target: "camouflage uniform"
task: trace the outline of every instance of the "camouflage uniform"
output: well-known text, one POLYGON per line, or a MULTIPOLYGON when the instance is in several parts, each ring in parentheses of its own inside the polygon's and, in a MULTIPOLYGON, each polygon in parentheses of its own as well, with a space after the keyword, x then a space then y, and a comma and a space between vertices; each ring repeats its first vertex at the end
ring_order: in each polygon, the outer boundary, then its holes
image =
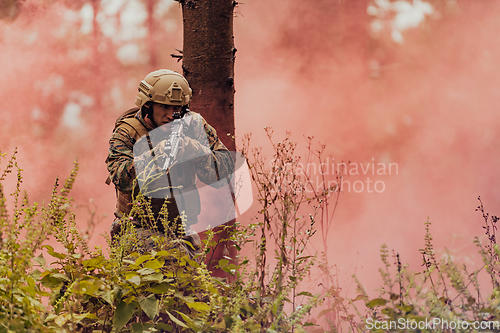
MULTIPOLYGON (((184 215, 184 220, 189 225, 196 224, 201 207, 199 207, 199 195, 196 190, 196 179, 215 187, 218 180, 229 175, 233 167, 233 161, 227 149, 217 136, 215 129, 207 123, 203 117, 197 113, 192 112, 192 122, 189 127, 189 136, 199 149, 208 150, 208 154, 185 163, 172 167, 169 173, 179 179, 183 186, 174 194, 170 188, 171 195, 167 195, 162 198, 151 198, 151 204, 154 218, 145 220, 132 212, 131 215, 132 193, 139 194, 139 186, 133 182, 136 177, 136 170, 147 170, 145 156, 152 153, 158 158, 165 154, 164 146, 159 144, 151 150, 142 151, 140 155, 136 152, 134 161, 134 146, 140 133, 146 133, 154 129, 144 121, 142 112, 139 108, 133 117, 135 126, 123 121, 118 121, 109 143, 108 157, 106 161, 110 180, 115 186, 117 197, 117 210, 115 214, 116 218, 111 227, 110 233, 113 237, 120 230, 121 218, 129 215, 138 232, 139 238, 144 244, 145 250, 151 249, 153 245, 150 239, 152 235, 165 232, 162 224, 158 222, 161 217, 161 208, 166 201, 168 213, 166 219, 169 225, 179 222, 180 216, 184 215), (180 213, 176 202, 189 194, 189 201, 191 207, 184 207, 180 213), (208 147, 202 147, 201 142, 205 141, 208 147)), ((200 244, 198 234, 187 237, 196 246, 200 244)), ((178 236, 184 236, 182 228, 174 226, 178 236)), ((154 163, 152 168, 158 168, 157 163, 154 163)), ((144 136, 141 140, 146 140, 144 136)))

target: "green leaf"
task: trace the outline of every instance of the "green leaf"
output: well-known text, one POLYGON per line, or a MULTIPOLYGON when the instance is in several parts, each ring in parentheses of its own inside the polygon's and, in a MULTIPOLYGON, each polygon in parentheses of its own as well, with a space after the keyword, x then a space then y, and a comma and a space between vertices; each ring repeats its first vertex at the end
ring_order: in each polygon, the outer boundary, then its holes
POLYGON ((99 289, 99 288, 98 284, 94 283, 92 281, 83 280, 78 282, 78 283, 74 285, 73 290, 76 293, 83 294, 87 294, 93 296, 99 296, 101 295, 97 293, 99 289))
POLYGON ((128 281, 132 284, 137 285, 135 286, 139 286, 141 282, 141 278, 139 276, 135 275, 136 276, 132 276, 126 280, 128 281))
POLYGON ((143 255, 136 259, 135 264, 135 265, 139 266, 141 264, 145 261, 151 259, 151 255, 147 254, 149 255, 143 255))
POLYGON ((304 296, 313 297, 313 296, 310 292, 304 291, 300 293, 296 296, 304 296))
POLYGON ((166 261, 162 260, 155 259, 150 261, 149 261, 144 264, 145 269, 146 268, 149 268, 155 270, 160 268, 164 266, 164 262, 166 261))
POLYGON ((118 285, 115 285, 113 289, 114 298, 120 300, 122 295, 124 291, 122 287, 118 285))
POLYGON ((37 269, 34 270, 34 271, 30 273, 30 276, 34 278, 35 280, 39 280, 41 277, 41 272, 37 269))
POLYGON ((366 304, 367 307, 372 308, 376 307, 377 306, 382 306, 386 304, 387 302, 386 300, 381 298, 377 298, 370 301, 366 304))
POLYGON ((176 289, 173 285, 164 282, 156 286, 150 288, 149 291, 156 294, 163 294, 176 289))
POLYGON ((117 331, 118 331, 125 326, 132 317, 136 309, 136 303, 134 302, 127 304, 126 302, 120 301, 116 309, 113 319, 113 328, 117 331))
POLYGON ((188 306, 190 308, 200 312, 205 312, 210 310, 210 306, 208 304, 201 302, 194 302, 190 303, 186 303, 188 306))
POLYGON ((71 314, 66 313, 61 315, 60 315, 54 319, 54 322, 59 326, 63 326, 67 321, 71 319, 71 314))
POLYGON ((82 322, 80 321, 83 319, 89 319, 96 320, 100 319, 94 314, 90 313, 84 313, 82 314, 73 314, 72 316, 72 320, 77 322, 76 323, 82 322))
POLYGON ((185 257, 181 257, 179 262, 178 263, 179 266, 181 267, 185 267, 187 264, 186 258, 185 257))
POLYGON ((172 256, 172 253, 169 251, 164 250, 160 251, 156 253, 156 257, 168 257, 172 256))
POLYGON ((166 312, 172 321, 178 325, 182 326, 180 327, 188 328, 188 326, 184 323, 175 317, 168 311, 166 311, 166 312))
POLYGON ((305 326, 303 327, 311 326, 320 326, 311 322, 306 322, 306 323, 301 326, 305 326))
MULTIPOLYGON (((151 324, 146 323, 142 324, 140 323, 135 323, 133 324, 132 325, 132 329, 133 333, 141 333, 144 331, 150 332, 148 330, 154 326, 151 324)), ((96 332, 95 330, 94 332, 96 332)))
POLYGON ((484 307, 482 308, 481 308, 479 312, 484 313, 490 314, 494 313, 494 312, 493 308, 489 307, 484 307))
POLYGON ((152 274, 157 272, 153 269, 149 268, 144 268, 139 270, 136 272, 142 275, 147 275, 152 274))
POLYGON ((231 264, 228 265, 224 268, 222 269, 226 272, 234 275, 234 274, 236 270, 236 265, 231 263, 231 264))
POLYGON ((162 323, 164 322, 160 322, 156 324, 156 328, 158 328, 168 332, 172 332, 173 330, 173 326, 172 326, 168 324, 162 323))
POLYGON ((387 307, 383 309, 382 308, 381 312, 386 315, 389 316, 391 316, 395 314, 396 312, 391 308, 387 307))
POLYGON ((125 275, 125 279, 128 280, 133 277, 136 276, 138 276, 137 272, 133 271, 129 272, 126 272, 125 275))
POLYGON ((159 283, 162 282, 163 278, 163 274, 161 273, 156 273, 149 275, 145 276, 142 278, 142 282, 155 282, 159 283))
POLYGON ((406 317, 408 318, 407 319, 411 321, 414 321, 418 323, 419 322, 425 321, 426 319, 425 317, 416 315, 410 315, 406 317))
POLYGON ((55 278, 69 282, 70 282, 70 280, 66 275, 59 273, 52 273, 54 274, 50 274, 55 278))
POLYGON ((187 263, 192 267, 197 268, 200 266, 199 263, 194 260, 187 258, 186 259, 187 263))
POLYGON ((41 279, 41 281, 42 285, 50 289, 58 289, 62 285, 63 281, 62 279, 54 277, 53 274, 49 274, 45 276, 41 279))
POLYGON ((114 295, 113 297, 113 292, 110 290, 103 290, 105 291, 100 291, 99 293, 102 299, 104 299, 108 304, 113 305, 114 295))
POLYGON ((196 322, 187 315, 179 311, 176 311, 177 313, 181 315, 181 316, 184 320, 188 326, 188 327, 192 329, 193 331, 198 332, 200 331, 200 327, 196 324, 196 322))
POLYGON ((407 314, 409 314, 413 309, 414 308, 413 305, 398 305, 397 308, 399 309, 403 312, 407 314))
POLYGON ((66 255, 61 253, 55 252, 52 246, 48 245, 45 245, 41 247, 44 248, 46 248, 48 253, 52 256, 59 259, 63 259, 66 258, 66 255))
POLYGON ((123 259, 123 262, 128 264, 131 265, 135 265, 135 261, 128 259, 123 259))
POLYGON ((84 260, 82 263, 85 267, 91 269, 102 268, 102 267, 105 262, 104 258, 102 257, 91 258, 93 259, 84 260))
POLYGON ((220 259, 222 260, 218 260, 220 261, 218 262, 221 269, 223 269, 229 264, 229 260, 225 259, 220 259))
POLYGON ((34 279, 32 279, 34 278, 28 275, 27 277, 26 275, 26 282, 27 282, 29 287, 34 289, 35 288, 35 284, 36 284, 34 279))
POLYGON ((136 323, 132 324, 132 329, 133 333, 142 333, 144 329, 144 328, 141 323, 136 323))
POLYGON ((227 315, 224 316, 225 325, 227 328, 231 328, 234 322, 234 320, 231 316, 227 315))
POLYGON ((43 254, 40 254, 40 256, 34 258, 34 260, 42 266, 45 266, 46 265, 46 261, 43 256, 43 254))
POLYGON ((155 320, 154 319, 158 313, 158 303, 156 297, 153 295, 149 295, 148 297, 144 297, 142 296, 138 298, 139 303, 142 309, 151 320, 155 320))
POLYGON ((48 314, 44 321, 45 322, 49 322, 56 319, 59 316, 55 315, 57 314, 51 313, 49 314, 48 314))
POLYGON ((183 301, 187 304, 187 303, 191 303, 195 302, 194 297, 190 296, 184 296, 183 293, 182 293, 177 290, 174 294, 174 296, 183 301))

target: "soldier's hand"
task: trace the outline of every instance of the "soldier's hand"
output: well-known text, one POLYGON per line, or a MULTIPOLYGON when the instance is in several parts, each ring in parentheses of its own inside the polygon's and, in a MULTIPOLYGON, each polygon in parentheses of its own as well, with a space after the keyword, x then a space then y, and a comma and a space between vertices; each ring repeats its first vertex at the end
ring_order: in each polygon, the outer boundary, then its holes
POLYGON ((210 154, 211 154, 211 150, 207 147, 203 145, 198 141, 189 137, 185 137, 181 139, 177 156, 177 161, 185 161, 210 154))
MULTIPOLYGON (((134 156, 134 163, 136 172, 140 170, 144 171, 145 169, 150 163, 154 159, 159 159, 157 158, 164 159, 166 154, 170 152, 170 144, 167 140, 163 140, 158 143, 152 150, 148 150, 144 152, 144 153, 140 155, 134 156)), ((144 137, 140 140, 145 139, 144 137)), ((150 165, 153 166, 155 165, 150 165)))
POLYGON ((164 140, 163 140, 155 146, 153 150, 155 157, 157 157, 170 153, 170 143, 168 139, 164 140))

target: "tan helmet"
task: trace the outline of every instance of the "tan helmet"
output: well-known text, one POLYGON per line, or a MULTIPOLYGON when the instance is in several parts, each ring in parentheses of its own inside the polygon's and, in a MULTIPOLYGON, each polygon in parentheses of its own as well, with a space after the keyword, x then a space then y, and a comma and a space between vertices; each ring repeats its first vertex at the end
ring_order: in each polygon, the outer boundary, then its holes
POLYGON ((135 103, 137 106, 142 107, 147 101, 170 105, 189 105, 192 95, 192 91, 186 79, 180 74, 171 70, 161 69, 147 75, 145 79, 140 82, 138 89, 138 94, 135 103))

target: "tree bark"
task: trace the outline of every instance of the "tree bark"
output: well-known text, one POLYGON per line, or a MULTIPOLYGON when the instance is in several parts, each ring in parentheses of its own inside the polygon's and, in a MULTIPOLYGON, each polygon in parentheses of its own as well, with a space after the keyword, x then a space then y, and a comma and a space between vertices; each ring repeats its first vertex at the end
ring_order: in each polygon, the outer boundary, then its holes
MULTIPOLYGON (((183 65, 183 73, 193 91, 193 98, 190 106, 191 110, 199 113, 215 128, 220 139, 230 151, 235 151, 234 136, 235 132, 234 117, 234 64, 236 50, 234 46, 233 25, 233 11, 237 1, 229 0, 177 0, 182 4, 183 18, 183 51, 182 55, 183 65)), ((220 260, 227 256, 236 259, 236 249, 227 239, 228 235, 227 230, 216 228, 217 233, 213 239, 217 244, 206 258, 212 258, 207 263, 212 275, 232 279, 223 270, 214 268, 220 260)), ((227 223, 226 225, 232 225, 234 220, 227 223)))
POLYGON ((229 150, 234 151, 235 147, 232 138, 235 132, 234 119, 234 70, 235 52, 233 30, 233 10, 236 3, 232 0, 182 0, 184 37, 183 44, 183 73, 193 90, 193 98, 190 109, 201 114, 217 131, 219 137, 229 150))
POLYGON ((20 9, 21 3, 21 1, 17 0, 3 0, 1 1, 0 2, 0 19, 14 19, 18 14, 20 9))

